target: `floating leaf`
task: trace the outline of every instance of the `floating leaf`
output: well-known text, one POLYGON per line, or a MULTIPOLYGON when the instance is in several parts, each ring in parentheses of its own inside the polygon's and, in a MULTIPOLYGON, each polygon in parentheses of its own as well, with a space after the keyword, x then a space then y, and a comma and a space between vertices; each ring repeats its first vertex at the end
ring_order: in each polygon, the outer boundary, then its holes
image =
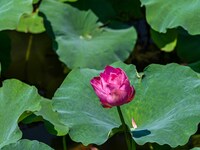
POLYGON ((194 35, 196 34, 200 34, 200 27, 199 29, 200 24, 199 20, 200 8, 199 10, 200 6, 199 0, 184 1, 178 0, 173 2, 164 0, 141 0, 141 2, 146 8, 146 15, 148 23, 149 23, 154 30, 161 32, 165 32, 170 28, 174 28, 180 26, 187 30, 190 34, 194 35))
POLYGON ((32 11, 33 10, 32 5, 32 0, 1 0, 0 3, 0 31, 2 30, 6 30, 10 29, 11 30, 16 29, 17 26, 21 16, 24 14, 30 14, 32 11))
POLYGON ((70 128, 69 134, 73 140, 84 143, 86 145, 91 143, 102 144, 108 139, 109 133, 112 129, 120 126, 120 121, 117 116, 117 111, 115 108, 109 109, 104 109, 101 105, 92 88, 89 82, 91 78, 97 75, 99 71, 87 69, 82 69, 80 70, 74 70, 68 75, 67 79, 63 82, 61 86, 57 91, 53 99, 54 102, 53 105, 56 111, 60 114, 61 122, 70 128))
POLYGON ((53 150, 52 148, 45 144, 37 141, 35 140, 32 141, 24 139, 22 140, 21 140, 17 142, 6 146, 1 149, 4 150, 53 150))
MULTIPOLYGON (((200 91, 200 76, 188 67, 175 64, 170 64, 165 66, 159 65, 150 65, 144 72, 144 77, 137 73, 133 65, 126 65, 122 63, 115 63, 114 66, 124 69, 136 90, 136 96, 134 100, 129 103, 122 106, 122 110, 126 121, 130 128, 132 128, 132 119, 133 117, 138 127, 132 132, 134 140, 139 144, 143 144, 147 142, 155 142, 159 144, 167 144, 173 147, 180 145, 184 145, 192 134, 197 130, 197 126, 200 121, 199 117, 200 113, 199 109, 200 107, 199 95, 200 91)), ((60 88, 56 92, 53 98, 53 108, 58 112, 61 119, 61 122, 70 128, 69 134, 73 140, 87 144, 92 143, 101 144, 107 140, 110 132, 114 128, 119 127, 121 123, 120 123, 116 108, 106 109, 102 107, 90 84, 90 79, 98 75, 100 71, 98 71, 91 69, 76 69, 71 72, 64 81, 60 88)))
POLYGON ((34 12, 30 14, 25 14, 21 16, 23 17, 21 17, 18 25, 16 30, 22 32, 29 33, 27 32, 32 33, 41 33, 45 31, 44 25, 43 22, 43 18, 40 16, 38 16, 38 11, 37 11, 35 12, 34 12))
POLYGON ((102 23, 97 23, 98 19, 93 12, 89 11, 82 11, 75 8, 67 4, 62 3, 51 0, 43 0, 40 7, 41 12, 45 15, 48 21, 50 21, 55 38, 54 48, 59 56, 59 59, 63 62, 70 68, 80 67, 99 68, 103 68, 107 64, 111 63, 117 60, 124 60, 128 58, 133 49, 136 39, 136 32, 134 28, 130 28, 117 30, 101 27, 102 23))
MULTIPOLYGON (((54 112, 52 109, 52 101, 44 99, 41 102, 41 107, 40 111, 34 113, 38 116, 41 116, 46 120, 52 124, 53 124, 54 128, 57 132, 57 135, 60 136, 66 135, 68 132, 68 127, 64 125, 59 121, 57 112, 54 112)), ((52 128, 51 130, 53 130, 52 128)))
POLYGON ((18 127, 18 120, 22 113, 26 111, 30 111, 32 112, 40 109, 40 100, 41 98, 37 92, 37 88, 27 85, 26 84, 14 79, 10 79, 12 80, 7 80, 3 82, 3 87, 0 88, 0 104, 1 102, 0 109, 0 123, 1 121, 0 128, 0 148, 11 143, 13 143, 20 139, 22 136, 22 134, 18 127))
POLYGON ((199 109, 200 107, 199 95, 200 91, 200 76, 188 67, 175 64, 170 64, 165 66, 159 65, 151 65, 145 69, 144 73, 144 77, 140 83, 136 84, 136 91, 137 93, 135 99, 131 105, 126 105, 125 109, 130 111, 125 112, 128 114, 129 121, 132 116, 135 120, 138 126, 137 130, 133 131, 133 136, 141 133, 141 137, 134 137, 134 138, 138 144, 143 144, 147 142, 155 142, 161 145, 166 144, 170 145, 171 147, 175 147, 179 145, 183 145, 187 143, 190 136, 196 132, 198 124, 200 121, 199 115, 200 115, 199 109))

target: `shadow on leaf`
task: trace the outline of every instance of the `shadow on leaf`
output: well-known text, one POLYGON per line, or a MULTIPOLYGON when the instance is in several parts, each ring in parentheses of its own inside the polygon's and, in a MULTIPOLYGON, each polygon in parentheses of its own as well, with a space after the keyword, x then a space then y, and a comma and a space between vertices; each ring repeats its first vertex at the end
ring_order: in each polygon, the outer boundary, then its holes
POLYGON ((152 133, 150 131, 146 129, 147 130, 145 130, 131 131, 133 137, 136 138, 142 138, 140 137, 146 136, 152 133))

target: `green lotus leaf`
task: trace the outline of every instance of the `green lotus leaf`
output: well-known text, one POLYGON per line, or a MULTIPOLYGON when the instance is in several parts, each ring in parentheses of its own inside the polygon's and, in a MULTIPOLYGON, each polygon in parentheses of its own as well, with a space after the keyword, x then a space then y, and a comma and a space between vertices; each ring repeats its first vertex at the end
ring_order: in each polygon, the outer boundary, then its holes
POLYGON ((125 112, 129 117, 129 121, 132 116, 139 127, 132 133, 134 138, 138 144, 143 144, 146 142, 155 142, 161 145, 166 144, 170 145, 171 147, 175 147, 179 145, 183 145, 187 143, 191 135, 195 133, 198 127, 198 123, 200 122, 199 115, 200 115, 199 110, 200 103, 199 99, 200 85, 200 76, 190 68, 186 66, 182 66, 177 64, 169 64, 165 66, 159 65, 151 65, 145 69, 143 78, 139 84, 136 84, 136 89, 137 93, 135 99, 131 105, 126 105, 125 109, 130 110, 125 112))
POLYGON ((33 10, 32 5, 32 0, 1 0, 0 3, 0 31, 3 30, 11 30, 16 29, 19 22, 20 18, 23 14, 30 14, 32 11, 33 10))
POLYGON ((41 102, 41 107, 40 111, 34 113, 38 116, 41 116, 47 121, 51 123, 54 127, 54 129, 49 129, 51 130, 55 130, 57 131, 56 135, 61 136, 66 135, 68 132, 68 127, 64 125, 59 121, 57 112, 54 112, 52 109, 52 101, 45 99, 44 98, 41 102))
POLYGON ((21 17, 18 25, 16 30, 20 32, 31 33, 35 33, 33 34, 40 33, 41 33, 45 31, 45 28, 43 22, 43 18, 40 16, 38 16, 38 11, 34 12, 30 14, 25 14, 21 16, 23 17, 21 17))
POLYGON ((0 123, 1 121, 0 128, 1 128, 0 133, 0 148, 11 143, 13 143, 20 139, 22 136, 22 134, 18 127, 18 120, 21 115, 26 111, 31 112, 36 111, 40 109, 40 102, 41 96, 37 93, 37 89, 22 82, 14 79, 9 79, 11 80, 4 80, 3 85, 0 89, 0 104, 1 102, 0 109, 0 123))
POLYGON ((20 140, 17 142, 6 146, 1 149, 4 150, 53 150, 52 148, 45 144, 37 141, 35 140, 31 141, 26 139, 21 139, 23 140, 20 140))
POLYGON ((195 147, 193 148, 189 150, 200 150, 200 147, 195 147))
POLYGON ((34 1, 31 3, 36 4, 41 0, 33 0, 34 1))
POLYGON ((124 60, 128 58, 133 49, 134 45, 136 41, 136 32, 133 27, 125 29, 115 30, 104 27, 102 25, 98 20, 97 16, 91 11, 82 11, 77 9, 73 7, 68 4, 61 3, 53 0, 43 0, 40 7, 40 11, 45 15, 47 20, 51 25, 53 33, 55 37, 54 49, 55 49, 58 55, 60 60, 66 64, 70 68, 82 67, 97 68, 102 68, 106 65, 118 60, 124 60))
POLYGON ((94 70, 90 69, 84 69, 78 70, 78 69, 72 71, 64 81, 61 86, 56 92, 53 98, 53 108, 60 114, 61 122, 70 128, 69 134, 74 141, 81 142, 87 145, 91 143, 102 144, 108 139, 109 133, 112 129, 120 126, 120 121, 118 117, 117 111, 115 108, 111 109, 103 109, 98 99, 95 95, 89 83, 91 78, 99 74, 99 71, 94 70), (80 92, 79 94, 76 92, 80 92))
POLYGON ((152 29, 150 30, 151 36, 152 38, 155 43, 162 51, 169 52, 173 51, 175 49, 177 42, 177 38, 178 34, 176 30, 175 29, 173 30, 169 30, 165 33, 160 33, 152 29))
POLYGON ((190 34, 194 35, 196 34, 200 34, 200 27, 199 29, 200 24, 199 19, 200 9, 200 4, 198 0, 194 0, 188 1, 177 0, 173 2, 164 0, 141 0, 142 5, 145 5, 146 9, 146 15, 148 23, 149 23, 154 30, 161 32, 165 32, 169 29, 174 28, 180 26, 187 30, 190 34))
MULTIPOLYGON (((135 99, 129 103, 122 106, 122 110, 127 124, 130 128, 132 132, 133 138, 138 144, 143 144, 149 142, 155 142, 161 145, 163 144, 167 144, 173 147, 180 145, 184 145, 188 140, 190 136, 196 132, 198 123, 200 122, 200 117, 199 119, 200 111, 199 112, 200 104, 199 98, 200 90, 200 76, 188 67, 176 64, 162 65, 151 65, 144 70, 143 75, 138 73, 133 65, 126 65, 120 62, 116 63, 112 65, 124 69, 136 91, 135 99), (138 127, 134 131, 132 125, 132 119, 134 119, 138 127)), ((56 92, 53 98, 53 109, 58 112, 62 123, 70 128, 69 133, 70 137, 75 141, 81 142, 87 145, 87 144, 92 143, 101 144, 107 140, 112 129, 120 126, 121 125, 116 108, 106 109, 102 107, 90 84, 90 80, 101 72, 93 69, 75 69, 68 75, 60 87, 56 92)))

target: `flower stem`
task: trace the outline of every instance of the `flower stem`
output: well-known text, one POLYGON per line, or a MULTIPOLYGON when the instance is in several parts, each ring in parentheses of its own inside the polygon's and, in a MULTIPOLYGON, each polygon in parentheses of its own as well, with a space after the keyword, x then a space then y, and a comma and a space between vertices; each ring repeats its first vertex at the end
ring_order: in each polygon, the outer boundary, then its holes
POLYGON ((67 150, 66 141, 66 136, 63 136, 62 140, 63 144, 63 150, 67 150))
POLYGON ((25 65, 24 69, 25 67, 24 71, 25 77, 25 81, 28 81, 29 77, 27 76, 29 76, 28 71, 30 56, 32 47, 33 40, 33 36, 32 33, 29 37, 28 44, 26 51, 25 58, 25 65))
POLYGON ((135 144, 133 144, 134 140, 133 142, 131 141, 130 140, 130 136, 128 134, 130 130, 128 129, 125 123, 124 119, 120 106, 117 106, 117 110, 121 121, 124 132, 126 142, 128 150, 135 150, 135 144))
POLYGON ((26 51, 25 61, 28 61, 30 57, 31 50, 33 39, 33 35, 31 34, 29 38, 28 45, 26 51))

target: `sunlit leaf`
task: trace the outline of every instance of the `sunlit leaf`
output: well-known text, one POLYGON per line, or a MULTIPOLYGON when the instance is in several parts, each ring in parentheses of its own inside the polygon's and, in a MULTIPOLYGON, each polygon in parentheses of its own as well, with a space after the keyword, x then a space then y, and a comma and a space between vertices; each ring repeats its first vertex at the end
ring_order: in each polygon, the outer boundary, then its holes
POLYGON ((160 33, 152 29, 150 30, 151 36, 153 40, 160 49, 166 52, 170 52, 174 50, 176 46, 177 42, 177 38, 178 34, 176 30, 168 30, 167 33, 160 33))
POLYGON ((38 16, 38 11, 37 11, 35 12, 34 12, 30 14, 25 14, 21 16, 23 17, 21 17, 18 25, 16 30, 22 32, 29 33, 27 32, 32 33, 41 33, 45 31, 44 25, 43 22, 43 18, 40 16, 38 16))

